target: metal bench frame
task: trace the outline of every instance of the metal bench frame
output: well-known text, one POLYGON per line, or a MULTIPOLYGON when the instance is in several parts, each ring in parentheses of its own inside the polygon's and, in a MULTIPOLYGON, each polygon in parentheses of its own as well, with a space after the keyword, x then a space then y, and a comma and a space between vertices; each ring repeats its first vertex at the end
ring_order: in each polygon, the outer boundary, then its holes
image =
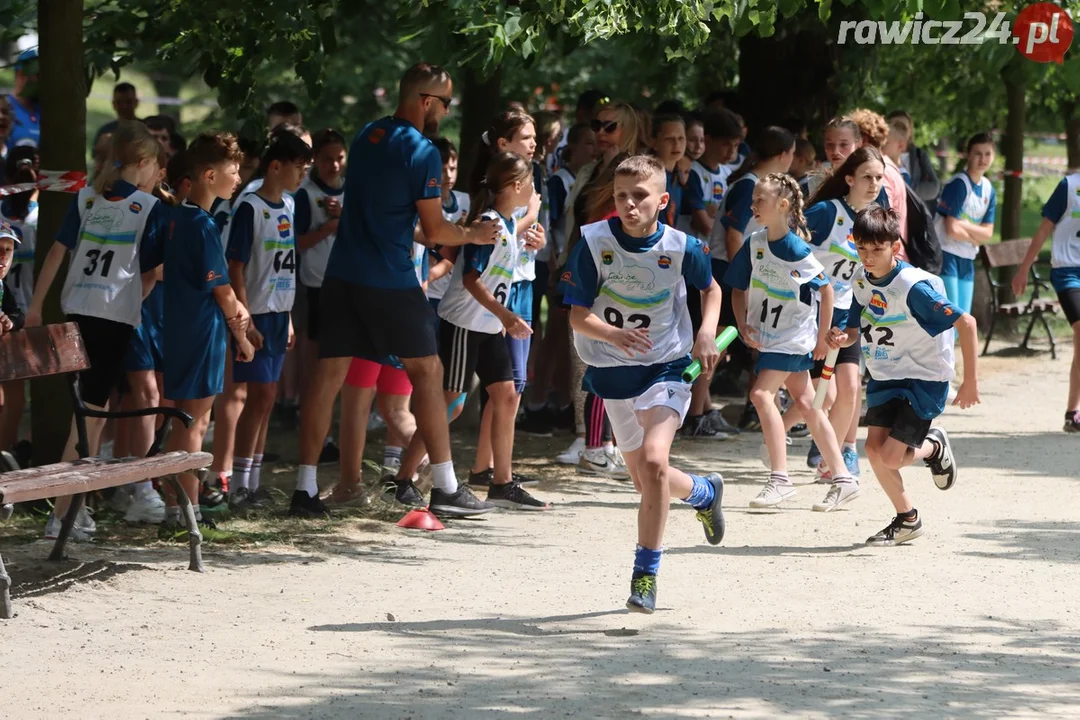
MULTIPOLYGON (((64 550, 76 517, 84 502, 85 493, 163 476, 176 494, 189 534, 190 571, 203 572, 201 553, 201 536, 192 506, 175 473, 205 469, 213 460, 208 453, 173 453, 161 459, 177 455, 176 462, 146 463, 144 458, 108 460, 89 458, 89 445, 86 424, 86 418, 130 418, 160 415, 179 420, 189 427, 194 420, 186 413, 170 406, 131 411, 100 411, 86 407, 79 390, 78 372, 89 367, 77 325, 68 324, 30 329, 0 336, 0 362, 31 351, 48 351, 55 358, 17 357, 23 361, 17 368, 4 374, 3 381, 19 380, 58 374, 70 374, 70 392, 77 435, 78 461, 39 468, 31 468, 1 475, 0 486, 0 521, 6 520, 12 513, 12 503, 43 498, 42 489, 17 492, 18 475, 25 474, 27 478, 37 478, 70 468, 73 472, 71 479, 61 486, 76 490, 49 558, 52 562, 64 559, 64 550), (130 471, 116 480, 101 476, 111 469, 120 470, 126 465, 130 471), (144 465, 133 476, 132 471, 135 464, 144 465), (87 470, 81 475, 77 472, 81 464, 87 470), (163 466, 167 468, 164 475, 160 471, 163 466), (14 340, 9 339, 14 335, 22 336, 14 340)), ((9 593, 11 582, 0 555, 0 619, 13 617, 9 593)), ((159 432, 147 456, 152 458, 160 454, 166 434, 159 432)), ((54 496, 59 488, 52 486, 47 496, 54 496)))
POLYGON ((1057 313, 1060 305, 1056 300, 1040 298, 1040 293, 1051 288, 1049 281, 1040 276, 1033 265, 1029 273, 1029 284, 1032 290, 1031 298, 1025 303, 1000 303, 1000 291, 1012 288, 1009 283, 1000 282, 995 276, 995 270, 1019 265, 1030 244, 1030 238, 1004 241, 995 245, 984 245, 980 250, 984 271, 991 289, 991 318, 982 353, 987 354, 999 316, 1030 317, 1020 348, 1030 350, 1028 344, 1036 322, 1040 323, 1046 332, 1050 345, 1051 358, 1056 360, 1056 344, 1054 336, 1045 315, 1057 313))

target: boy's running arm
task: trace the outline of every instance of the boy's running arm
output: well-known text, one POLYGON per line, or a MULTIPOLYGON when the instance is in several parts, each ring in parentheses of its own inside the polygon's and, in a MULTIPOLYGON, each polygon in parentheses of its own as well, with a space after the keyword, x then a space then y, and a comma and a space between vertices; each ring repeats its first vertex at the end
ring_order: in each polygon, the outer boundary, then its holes
POLYGON ((721 358, 715 342, 721 309, 722 290, 712 275, 711 262, 706 252, 705 244, 695 238, 687 237, 687 250, 684 256, 683 275, 689 291, 698 288, 701 294, 702 320, 690 354, 701 363, 703 373, 710 374, 721 358))
POLYGON ((979 403, 980 399, 978 389, 977 374, 978 340, 976 320, 970 315, 964 312, 955 324, 960 341, 964 373, 962 383, 953 404, 965 409, 979 403))
POLYGON ((1018 296, 1023 294, 1027 287, 1030 271, 1042 248, 1046 241, 1053 233, 1056 223, 1049 218, 1044 217, 1032 240, 1012 282, 1013 291, 1018 296))

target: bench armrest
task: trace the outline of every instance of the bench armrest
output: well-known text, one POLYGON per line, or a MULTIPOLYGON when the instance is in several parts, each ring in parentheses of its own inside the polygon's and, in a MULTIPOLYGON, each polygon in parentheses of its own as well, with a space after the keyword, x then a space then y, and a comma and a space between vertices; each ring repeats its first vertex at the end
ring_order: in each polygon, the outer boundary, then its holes
POLYGON ((173 407, 159 407, 128 411, 99 411, 88 408, 84 405, 76 411, 84 417, 88 417, 108 419, 110 418, 119 419, 150 416, 159 414, 178 419, 188 428, 194 420, 189 414, 173 407))
MULTIPOLYGON (((70 384, 78 441, 76 448, 79 458, 85 458, 89 456, 89 445, 85 421, 86 417, 104 419, 114 418, 118 419, 162 415, 180 420, 185 426, 190 428, 193 422, 192 415, 173 407, 159 407, 128 411, 105 411, 88 408, 82 399, 79 389, 78 375, 74 374, 70 384)), ((165 433, 159 433, 151 447, 149 455, 155 455, 160 452, 164 441, 165 433)))

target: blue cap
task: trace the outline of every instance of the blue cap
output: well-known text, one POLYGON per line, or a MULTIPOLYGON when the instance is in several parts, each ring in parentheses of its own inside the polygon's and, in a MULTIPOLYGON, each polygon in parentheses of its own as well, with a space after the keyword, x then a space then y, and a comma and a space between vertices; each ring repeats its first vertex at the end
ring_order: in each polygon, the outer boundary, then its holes
POLYGON ((17 69, 25 64, 38 59, 38 49, 36 48, 31 48, 24 51, 15 59, 14 67, 17 69))

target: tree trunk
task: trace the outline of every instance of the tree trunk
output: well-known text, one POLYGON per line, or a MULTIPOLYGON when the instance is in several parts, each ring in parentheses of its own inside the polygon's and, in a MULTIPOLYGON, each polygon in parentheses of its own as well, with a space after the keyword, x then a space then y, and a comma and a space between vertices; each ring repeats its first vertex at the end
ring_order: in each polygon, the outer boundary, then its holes
POLYGON ((1067 162, 1070 173, 1080 169, 1080 113, 1077 112, 1080 98, 1075 97, 1063 103, 1066 134, 1067 162))
POLYGON ((830 81, 837 71, 835 35, 815 17, 811 23, 800 15, 777 22, 775 35, 763 38, 752 32, 741 38, 739 44, 739 80, 736 111, 742 114, 748 128, 751 147, 756 133, 767 126, 782 124, 790 115, 797 115, 811 128, 821 128, 839 107, 839 101, 830 81))
MULTIPOLYGON (((83 60, 83 0, 50 0, 38 4, 38 20, 41 92, 41 167, 50 170, 85 170, 86 78, 83 60)), ((32 425, 34 464, 39 465, 59 461, 68 436, 72 411, 67 377, 60 376, 32 381, 32 425)), ((39 270, 59 231, 65 211, 74 196, 68 193, 44 192, 40 195, 40 207, 38 241, 35 253, 35 275, 39 270)), ((66 263, 60 270, 43 305, 44 323, 57 323, 65 319, 58 303, 66 274, 66 263)))
POLYGON ((459 164, 457 188, 467 191, 468 182, 481 136, 490 126, 492 121, 501 109, 501 92, 502 72, 501 67, 495 69, 489 77, 483 77, 482 71, 469 67, 461 73, 462 88, 461 95, 462 119, 459 146, 459 164))
MULTIPOLYGON (((155 94, 160 98, 179 98, 180 91, 182 86, 182 78, 169 69, 162 69, 152 73, 151 77, 154 85, 155 94)), ((175 119, 179 126, 181 119, 181 105, 163 104, 158 102, 158 114, 170 116, 175 119)))

